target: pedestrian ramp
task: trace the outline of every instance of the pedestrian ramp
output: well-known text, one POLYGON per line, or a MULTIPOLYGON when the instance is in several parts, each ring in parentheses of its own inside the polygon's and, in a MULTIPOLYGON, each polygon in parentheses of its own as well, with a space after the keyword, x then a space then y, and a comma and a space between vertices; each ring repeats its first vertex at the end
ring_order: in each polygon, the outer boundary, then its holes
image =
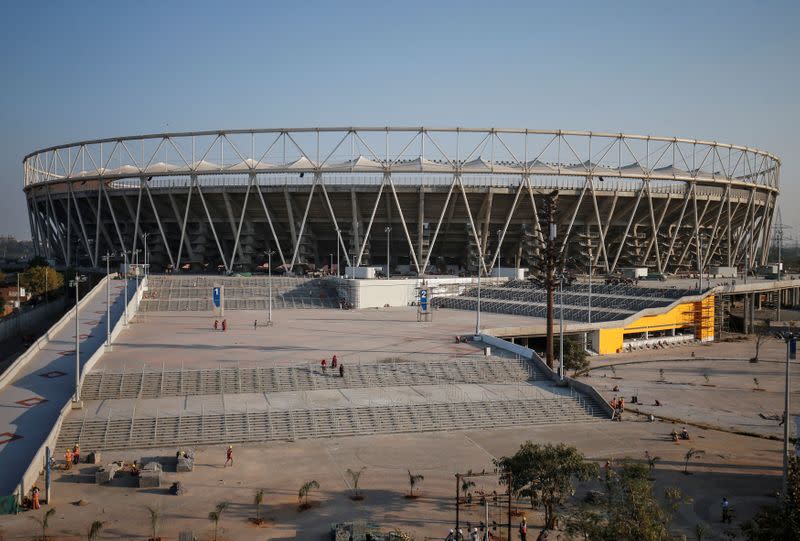
POLYGON ((262 367, 234 367, 207 369, 160 370, 118 373, 94 372, 87 375, 82 386, 81 397, 84 401, 114 399, 174 397, 178 396, 324 390, 331 389, 366 388, 459 383, 506 383, 543 380, 543 376, 528 362, 518 358, 481 357, 415 362, 347 363, 344 377, 338 377, 338 372, 330 368, 325 374, 318 365, 262 367))
POLYGON ((253 442, 263 442, 383 434, 488 429, 510 427, 595 422, 606 418, 596 404, 576 393, 572 395, 505 400, 486 400, 463 402, 414 403, 344 407, 248 411, 243 412, 190 414, 120 418, 95 418, 71 419, 62 424, 57 446, 62 448, 79 443, 84 450, 111 450, 253 442))

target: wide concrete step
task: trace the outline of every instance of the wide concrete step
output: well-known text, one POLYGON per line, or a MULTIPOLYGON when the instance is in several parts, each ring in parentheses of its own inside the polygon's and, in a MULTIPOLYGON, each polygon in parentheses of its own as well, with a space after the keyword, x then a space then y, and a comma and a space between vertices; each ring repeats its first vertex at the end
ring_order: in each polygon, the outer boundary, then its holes
POLYGON ((395 433, 406 433, 571 423, 600 421, 604 418, 597 408, 578 397, 562 396, 551 398, 387 405, 318 409, 253 411, 229 413, 190 414, 174 416, 115 419, 89 418, 68 420, 62 424, 57 446, 61 448, 79 443, 86 451, 244 442, 289 441, 300 439, 395 433))
POLYGON ((477 358, 422 362, 378 363, 371 364, 361 363, 346 364, 344 379, 338 376, 338 372, 329 368, 324 375, 319 366, 227 368, 190 370, 148 371, 120 373, 93 372, 87 375, 82 386, 82 400, 174 397, 179 396, 299 391, 443 384, 448 383, 508 383, 541 379, 530 363, 521 360, 492 357, 477 358))

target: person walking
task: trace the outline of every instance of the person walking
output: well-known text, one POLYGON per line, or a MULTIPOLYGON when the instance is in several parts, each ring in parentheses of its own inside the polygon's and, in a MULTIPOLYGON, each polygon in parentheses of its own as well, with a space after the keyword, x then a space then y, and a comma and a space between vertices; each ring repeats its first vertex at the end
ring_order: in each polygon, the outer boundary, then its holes
POLYGON ((726 523, 731 523, 730 505, 727 497, 723 497, 721 502, 722 520, 723 523, 728 522, 726 523))
POLYGON ((523 517, 519 527, 519 533, 521 541, 526 541, 527 539, 527 526, 526 517, 523 517))
POLYGON ((327 362, 326 359, 322 359, 320 364, 321 366, 321 370, 323 375, 326 375, 327 366, 327 362))
POLYGON ((335 370, 337 367, 338 360, 336 355, 334 355, 333 354, 331 367, 335 370))
POLYGON ((445 539, 445 541, 455 541, 455 533, 453 529, 450 529, 449 533, 448 534, 445 539))
POLYGON ((257 320, 254 320, 254 324, 253 326, 254 330, 257 330, 257 320))
POLYGON ((73 456, 71 448, 67 448, 65 454, 65 468, 66 470, 70 470, 72 466, 73 456))
POLYGON ((36 510, 40 509, 40 490, 38 487, 34 486, 32 490, 32 507, 35 511, 36 510))
POLYGON ((234 464, 233 453, 232 445, 229 445, 226 452, 226 460, 224 466, 225 467, 227 467, 228 463, 230 462, 232 468, 234 464))
POLYGON ((214 330, 217 331, 219 326, 219 321, 215 319, 214 324, 214 330))
POLYGON ((344 366, 345 365, 341 364, 339 366, 339 372, 340 378, 344 378, 344 366))
POLYGON ((77 464, 76 465, 80 463, 80 448, 78 444, 79 443, 76 443, 73 448, 73 464, 77 464))

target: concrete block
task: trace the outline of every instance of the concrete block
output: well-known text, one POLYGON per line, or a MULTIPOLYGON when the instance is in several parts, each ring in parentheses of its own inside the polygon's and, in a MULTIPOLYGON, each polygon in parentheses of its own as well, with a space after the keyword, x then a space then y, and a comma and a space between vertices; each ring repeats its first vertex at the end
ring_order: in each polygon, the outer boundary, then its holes
POLYGON ((92 464, 100 464, 101 460, 101 453, 98 451, 94 451, 87 454, 87 463, 92 464))
POLYGON ((161 471, 146 471, 144 470, 140 472, 138 479, 138 486, 141 488, 156 488, 160 487, 161 477, 161 471))
POLYGON ((142 469, 143 473, 144 471, 153 472, 159 472, 159 473, 163 471, 162 465, 158 462, 152 461, 146 464, 142 469))
POLYGON ((182 457, 177 459, 176 470, 178 472, 189 472, 193 471, 193 460, 189 458, 182 457))
POLYGON ((113 480, 116 472, 120 466, 114 463, 104 465, 95 472, 95 483, 100 484, 108 483, 113 480))

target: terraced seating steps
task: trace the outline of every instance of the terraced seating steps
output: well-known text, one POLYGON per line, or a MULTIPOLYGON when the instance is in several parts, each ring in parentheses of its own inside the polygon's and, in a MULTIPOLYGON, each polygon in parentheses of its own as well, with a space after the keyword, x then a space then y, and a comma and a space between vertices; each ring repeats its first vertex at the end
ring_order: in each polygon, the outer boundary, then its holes
POLYGON ((81 396, 83 400, 96 400, 134 398, 151 398, 196 395, 300 391, 328 389, 383 387, 448 383, 506 383, 544 379, 543 375, 537 372, 532 364, 521 360, 496 357, 481 357, 472 359, 453 359, 438 361, 386 363, 347 363, 344 379, 330 372, 324 377, 318 366, 227 368, 117 373, 91 372, 84 380, 81 396))
POLYGON ((62 447, 78 442, 85 449, 105 450, 244 442, 289 441, 301 439, 394 433, 413 433, 420 432, 588 422, 595 422, 602 417, 594 403, 566 396, 549 398, 366 406, 320 409, 255 411, 220 414, 190 415, 121 419, 101 418, 68 420, 62 424, 57 446, 62 447))

